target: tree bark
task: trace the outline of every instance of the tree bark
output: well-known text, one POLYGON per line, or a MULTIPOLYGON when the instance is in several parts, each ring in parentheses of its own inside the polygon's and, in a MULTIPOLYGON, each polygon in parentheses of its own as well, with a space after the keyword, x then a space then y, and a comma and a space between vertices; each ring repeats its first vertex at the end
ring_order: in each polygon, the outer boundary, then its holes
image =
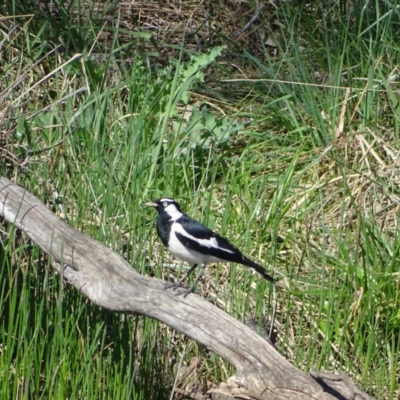
POLYGON ((128 313, 139 313, 163 322, 191 338, 217 354, 234 366, 238 373, 214 390, 216 396, 223 394, 238 398, 278 400, 283 399, 303 400, 312 399, 318 400, 341 399, 372 399, 367 395, 360 391, 346 377, 325 373, 309 375, 302 372, 293 366, 268 343, 252 330, 199 296, 192 294, 186 297, 176 296, 173 290, 164 290, 164 281, 139 274, 120 256, 101 243, 75 230, 54 214, 38 199, 19 186, 0 176, 0 215, 23 231, 46 253, 52 258, 54 268, 64 279, 96 304, 113 311, 128 313), (338 387, 339 381, 343 382, 343 391, 338 387), (328 384, 334 381, 334 387, 328 384))

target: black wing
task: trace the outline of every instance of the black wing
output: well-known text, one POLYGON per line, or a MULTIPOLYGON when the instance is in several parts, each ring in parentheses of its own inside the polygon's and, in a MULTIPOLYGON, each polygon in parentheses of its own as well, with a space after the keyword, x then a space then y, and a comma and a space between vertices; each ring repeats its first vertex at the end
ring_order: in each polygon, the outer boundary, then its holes
POLYGON ((215 236, 215 233, 210 229, 201 223, 193 219, 186 215, 182 215, 176 222, 182 225, 182 226, 186 232, 190 235, 195 237, 199 239, 210 239, 215 236))
POLYGON ((181 224, 185 231, 191 236, 198 239, 202 239, 203 243, 197 241, 179 232, 175 233, 177 238, 187 247, 200 253, 212 256, 228 262, 235 262, 251 268, 255 270, 267 280, 273 283, 275 281, 266 271, 263 267, 244 256, 237 247, 233 245, 226 239, 218 235, 204 225, 199 222, 194 220, 184 214, 177 222, 181 224), (217 243, 217 247, 211 245, 207 246, 205 241, 215 239, 213 244, 217 243))
POLYGON ((185 235, 179 232, 175 233, 178 239, 187 247, 191 249, 207 255, 213 256, 222 260, 239 263, 243 263, 245 259, 240 251, 226 239, 218 235, 201 223, 192 219, 184 214, 177 222, 182 225, 183 229, 191 236, 203 242, 200 242, 185 235), (209 241, 209 245, 207 245, 207 241, 209 241))

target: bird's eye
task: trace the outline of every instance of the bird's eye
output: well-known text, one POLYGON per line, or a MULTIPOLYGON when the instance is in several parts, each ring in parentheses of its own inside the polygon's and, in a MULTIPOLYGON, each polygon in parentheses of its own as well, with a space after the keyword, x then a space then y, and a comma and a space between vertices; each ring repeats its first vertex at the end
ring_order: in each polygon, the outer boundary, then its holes
POLYGON ((170 204, 168 202, 163 202, 163 207, 165 208, 170 204))

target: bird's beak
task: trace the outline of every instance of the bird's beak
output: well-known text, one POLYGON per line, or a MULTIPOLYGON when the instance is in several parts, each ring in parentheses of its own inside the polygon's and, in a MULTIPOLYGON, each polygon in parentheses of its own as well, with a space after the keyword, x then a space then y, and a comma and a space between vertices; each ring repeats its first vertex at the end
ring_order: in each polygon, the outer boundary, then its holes
POLYGON ((143 204, 145 206, 150 206, 155 207, 158 205, 156 203, 152 202, 148 202, 143 204))

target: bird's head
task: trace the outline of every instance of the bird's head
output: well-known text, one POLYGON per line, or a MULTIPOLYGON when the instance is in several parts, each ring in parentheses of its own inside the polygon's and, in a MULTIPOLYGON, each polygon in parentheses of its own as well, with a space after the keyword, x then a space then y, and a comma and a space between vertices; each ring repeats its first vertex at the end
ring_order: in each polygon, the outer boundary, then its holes
POLYGON ((151 202, 144 203, 145 206, 151 206, 155 208, 159 214, 166 213, 171 216, 172 219, 176 219, 180 217, 182 213, 179 205, 174 199, 165 197, 164 198, 160 198, 155 200, 151 202))

